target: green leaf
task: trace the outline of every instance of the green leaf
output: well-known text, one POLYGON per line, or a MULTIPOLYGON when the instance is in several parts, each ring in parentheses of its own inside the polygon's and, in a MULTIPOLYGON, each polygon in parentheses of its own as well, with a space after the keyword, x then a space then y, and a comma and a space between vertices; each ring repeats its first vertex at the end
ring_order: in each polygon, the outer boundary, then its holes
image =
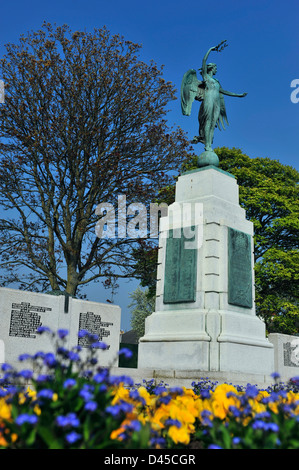
POLYGON ((39 434, 50 450, 51 449, 63 449, 64 447, 53 431, 49 428, 45 426, 39 426, 37 430, 37 434, 39 434))
POLYGON ((37 431, 35 427, 29 434, 28 438, 26 440, 26 445, 30 447, 34 444, 36 437, 36 431, 37 431))

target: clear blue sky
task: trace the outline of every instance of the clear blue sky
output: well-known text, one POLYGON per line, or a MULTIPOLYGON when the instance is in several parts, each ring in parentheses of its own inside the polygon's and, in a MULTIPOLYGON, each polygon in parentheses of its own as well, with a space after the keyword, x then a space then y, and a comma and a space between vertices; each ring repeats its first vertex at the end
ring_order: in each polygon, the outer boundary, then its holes
MULTIPOLYGON (((217 77, 224 89, 235 92, 248 92, 247 97, 242 99, 226 97, 226 107, 230 125, 225 132, 215 131, 214 146, 238 147, 251 157, 270 157, 298 169, 299 141, 299 105, 291 102, 291 81, 299 78, 298 50, 299 42, 299 5, 297 0, 221 0, 206 1, 192 0, 152 0, 148 2, 133 0, 84 0, 54 0, 50 2, 13 0, 2 3, 0 14, 0 56, 4 53, 4 43, 16 42, 22 33, 40 28, 44 20, 60 25, 66 23, 74 30, 91 30, 106 25, 112 33, 119 33, 129 40, 142 44, 141 57, 144 61, 154 60, 159 66, 164 64, 164 78, 172 82, 179 91, 182 75, 190 68, 200 68, 203 55, 209 47, 216 45, 225 38, 229 46, 220 53, 212 53, 209 60, 217 63, 218 69, 217 77)), ((178 124, 192 137, 197 133, 197 102, 190 117, 181 116, 179 100, 172 102, 168 116, 169 125, 178 124)), ((123 315, 122 325, 125 330, 130 328, 127 306, 129 302, 128 293, 133 291, 138 283, 132 282, 123 286, 114 301, 122 307, 123 315)), ((108 293, 100 291, 97 283, 96 288, 90 287, 87 294, 90 300, 105 301, 108 293)))

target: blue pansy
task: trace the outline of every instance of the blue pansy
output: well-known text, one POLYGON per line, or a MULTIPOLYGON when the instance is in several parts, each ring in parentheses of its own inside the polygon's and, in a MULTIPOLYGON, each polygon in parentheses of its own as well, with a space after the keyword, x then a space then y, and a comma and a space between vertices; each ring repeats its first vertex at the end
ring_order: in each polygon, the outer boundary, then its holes
POLYGON ((69 333, 70 332, 66 329, 58 329, 57 333, 60 339, 64 339, 69 333))
POLYGON ((53 333, 51 329, 49 327, 43 326, 39 326, 41 327, 38 327, 36 331, 37 331, 37 333, 41 334, 45 332, 51 333, 51 334, 53 333))
POLYGON ((118 351, 118 355, 123 355, 126 359, 130 359, 133 355, 133 353, 130 349, 126 348, 123 348, 118 351))
POLYGON ((106 369, 102 369, 96 374, 95 374, 93 378, 94 382, 99 383, 101 383, 107 379, 109 375, 109 371, 106 369))
POLYGON ((280 378, 280 374, 277 372, 273 372, 271 375, 272 378, 275 379, 275 380, 280 378))
POLYGON ((24 423, 28 423, 32 425, 36 424, 38 420, 37 416, 35 415, 31 415, 24 413, 25 414, 21 414, 15 418, 15 424, 17 424, 19 426, 23 425, 24 423))
POLYGON ((245 392, 246 397, 249 398, 255 398, 259 393, 259 391, 256 386, 252 385, 247 385, 245 392))
POLYGON ((206 389, 202 389, 200 392, 200 397, 203 399, 209 399, 211 395, 211 394, 210 390, 206 389))
POLYGON ((72 431, 66 435, 66 441, 70 444, 72 444, 78 441, 82 436, 78 433, 74 431, 72 431))
POLYGON ((80 338, 82 338, 89 335, 89 332, 87 330, 83 329, 81 329, 80 331, 79 329, 78 336, 80 338))
POLYGON ((32 356, 26 353, 24 354, 19 355, 18 360, 19 358, 20 363, 21 362, 32 359, 32 356))
POLYGON ((36 378, 36 382, 41 383, 49 381, 53 381, 54 379, 55 378, 51 375, 47 374, 39 374, 36 378))
POLYGON ((121 410, 121 409, 120 405, 110 405, 106 407, 106 411, 107 413, 112 415, 112 416, 116 417, 120 414, 121 410))
POLYGON ((81 359, 78 353, 74 352, 75 351, 70 351, 68 354, 69 359, 74 362, 79 362, 81 359))
POLYGON ((60 427, 64 428, 69 427, 79 427, 80 423, 80 422, 76 414, 74 413, 69 413, 66 415, 61 415, 56 418, 56 424, 60 427))
POLYGON ((95 401, 90 401, 86 402, 86 403, 84 407, 85 410, 88 411, 92 412, 96 410, 98 405, 97 404, 95 401))
POLYGON ((82 389, 81 391, 80 389, 79 396, 84 399, 85 402, 89 401, 93 398, 93 394, 89 391, 85 389, 82 389))
POLYGON ((231 406, 230 405, 229 410, 233 415, 235 417, 240 417, 242 414, 241 410, 237 407, 235 406, 231 406))
POLYGON ((168 426, 175 426, 179 428, 182 426, 182 423, 179 421, 178 420, 170 418, 165 420, 165 425, 168 426))
POLYGON ((56 366, 58 363, 54 354, 52 353, 46 353, 44 356, 44 364, 51 368, 56 366))
POLYGON ((141 430, 141 425, 140 421, 136 420, 132 420, 130 423, 125 426, 125 428, 131 431, 135 431, 137 432, 141 430))
POLYGON ((37 397, 40 398, 53 399, 54 393, 51 389, 42 389, 37 393, 37 397))
POLYGON ((24 369, 26 370, 23 370, 19 372, 18 373, 18 377, 21 377, 25 379, 31 379, 33 376, 33 372, 34 371, 30 370, 24 369))
POLYGON ((238 445, 241 441, 240 437, 235 437, 232 439, 232 443, 235 445, 238 445))
POLYGON ((69 389, 75 386, 77 382, 76 381, 76 380, 72 378, 69 378, 65 380, 63 384, 63 388, 68 389, 69 389))

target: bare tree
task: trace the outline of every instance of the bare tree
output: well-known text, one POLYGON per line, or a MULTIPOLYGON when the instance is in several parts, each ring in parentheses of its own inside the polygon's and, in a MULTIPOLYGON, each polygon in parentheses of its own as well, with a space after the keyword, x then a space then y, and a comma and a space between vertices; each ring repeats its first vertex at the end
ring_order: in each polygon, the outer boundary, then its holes
POLYGON ((111 33, 105 28, 96 30, 92 33, 72 32, 67 25, 59 27, 44 23, 41 30, 21 36, 19 43, 6 45, 6 53, 0 62, 0 74, 5 84, 5 103, 0 106, 0 200, 3 213, 0 223, 0 265, 6 272, 1 278, 1 286, 16 282, 21 289, 42 290, 64 290, 73 296, 86 284, 102 278, 108 284, 113 276, 134 276, 135 262, 132 253, 137 240, 125 238, 104 239, 96 236, 94 228, 98 218, 95 214, 96 205, 107 201, 117 206, 118 194, 125 194, 129 203, 136 201, 148 204, 154 199, 160 188, 170 183, 172 170, 177 170, 186 156, 186 141, 181 129, 169 129, 166 123, 166 105, 176 97, 172 84, 165 81, 155 63, 147 64, 139 59, 140 46, 111 33))

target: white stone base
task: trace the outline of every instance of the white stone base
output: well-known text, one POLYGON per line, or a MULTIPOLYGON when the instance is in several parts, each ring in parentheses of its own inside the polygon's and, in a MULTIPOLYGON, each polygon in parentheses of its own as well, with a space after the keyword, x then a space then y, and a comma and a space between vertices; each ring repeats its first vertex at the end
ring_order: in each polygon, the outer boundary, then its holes
MULTIPOLYGON (((273 344, 266 339, 265 324, 256 316, 254 300, 254 269, 253 224, 246 219, 245 210, 240 207, 237 181, 231 175, 216 168, 209 167, 180 176, 176 185, 176 202, 169 207, 168 216, 161 218, 161 231, 159 243, 158 276, 156 298, 156 311, 146 319, 145 334, 140 340, 138 358, 138 368, 158 371, 166 369, 170 371, 195 371, 199 374, 208 372, 246 374, 262 377, 269 376, 274 372, 274 361, 273 344), (170 229, 196 226, 199 234, 197 247, 196 276, 194 301, 182 302, 176 298, 172 301, 167 296, 164 300, 164 288, 167 241, 170 229), (240 303, 229 301, 229 264, 228 244, 230 229, 241 232, 251 239, 251 294, 252 302, 240 303), (184 214, 186 203, 190 204, 194 210, 184 214), (202 218, 199 209, 199 204, 202 209, 202 218)), ((239 279, 235 277, 233 283, 230 287, 238 286, 239 279)))
POLYGON ((271 374, 274 370, 273 344, 268 341, 265 336, 265 324, 255 316, 226 311, 188 310, 166 311, 155 312, 148 317, 146 324, 146 334, 139 342, 138 367, 141 368, 179 370, 222 371, 238 372, 254 374, 271 374))
POLYGON ((274 383, 273 378, 269 375, 232 372, 217 372, 194 370, 176 370, 141 368, 136 369, 126 368, 112 368, 111 373, 116 376, 125 375, 129 376, 133 379, 134 383, 144 385, 144 380, 148 381, 154 379, 154 383, 157 385, 162 382, 171 387, 176 386, 181 387, 192 388, 192 382, 198 382, 204 379, 208 379, 213 382, 224 383, 228 383, 234 385, 246 386, 248 384, 256 385, 261 389, 266 388, 274 383))
POLYGON ((178 365, 178 370, 194 370, 209 371, 209 343, 206 341, 183 341, 179 342, 175 341, 158 341, 156 342, 143 342, 139 344, 138 357, 138 368, 161 369, 174 370, 178 365))
POLYGON ((273 353, 273 349, 270 347, 261 347, 252 345, 236 343, 230 343, 221 343, 219 351, 220 357, 220 371, 235 372, 254 374, 265 374, 269 375, 274 372, 273 353))
POLYGON ((247 374, 269 375, 274 372, 273 349, 266 341, 264 346, 232 342, 226 342, 188 341, 184 341, 160 341, 140 342, 138 356, 138 368, 145 368, 159 370, 179 371, 183 370, 186 371, 193 370, 198 372, 231 372, 247 374))

